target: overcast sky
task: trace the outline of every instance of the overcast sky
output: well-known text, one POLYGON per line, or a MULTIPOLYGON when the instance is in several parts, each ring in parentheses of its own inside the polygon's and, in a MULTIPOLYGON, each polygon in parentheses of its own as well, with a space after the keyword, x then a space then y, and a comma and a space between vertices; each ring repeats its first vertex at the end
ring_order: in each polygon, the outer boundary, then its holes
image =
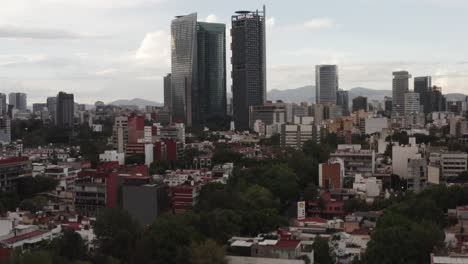
POLYGON ((268 89, 290 89, 314 83, 314 65, 326 63, 338 64, 340 73, 340 88, 347 89, 358 86, 379 89, 391 89, 391 71, 403 69, 410 71, 414 75, 432 75, 435 83, 442 86, 444 92, 468 92, 468 0, 264 0, 33 0, 0 0, 0 92, 20 91, 28 93, 28 103, 45 101, 46 97, 56 94, 59 90, 73 92, 80 103, 92 103, 97 100, 109 102, 115 99, 138 97, 163 102, 162 77, 170 70, 170 21, 175 16, 198 11, 199 20, 227 23, 229 29, 230 17, 235 10, 254 10, 266 3, 268 21, 267 36, 268 89))

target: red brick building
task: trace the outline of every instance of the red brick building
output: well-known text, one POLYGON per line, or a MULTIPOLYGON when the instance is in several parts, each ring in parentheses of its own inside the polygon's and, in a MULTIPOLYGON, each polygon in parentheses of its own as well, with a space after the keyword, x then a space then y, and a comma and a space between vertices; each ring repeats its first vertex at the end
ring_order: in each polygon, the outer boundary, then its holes
POLYGON ((319 165, 319 186, 325 189, 338 189, 342 188, 342 180, 341 165, 338 163, 332 164, 324 163, 319 165))

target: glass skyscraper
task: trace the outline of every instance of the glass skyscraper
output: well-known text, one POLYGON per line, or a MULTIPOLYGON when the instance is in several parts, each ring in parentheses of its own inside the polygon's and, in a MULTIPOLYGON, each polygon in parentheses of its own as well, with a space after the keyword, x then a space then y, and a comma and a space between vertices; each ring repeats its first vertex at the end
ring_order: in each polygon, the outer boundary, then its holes
POLYGON ((409 90, 409 80, 412 76, 406 71, 396 71, 398 72, 393 72, 393 77, 392 96, 393 100, 392 102, 393 104, 392 109, 394 113, 399 115, 400 116, 404 116, 405 114, 405 95, 409 90))
POLYGON ((232 27, 231 31, 232 41, 232 83, 233 105, 233 115, 235 123, 237 129, 249 129, 249 107, 257 105, 263 105, 266 100, 266 63, 265 22, 265 6, 262 11, 238 11, 231 19, 232 27))
POLYGON ((197 27, 197 42, 198 64, 198 92, 197 96, 198 102, 193 108, 194 112, 193 117, 194 123, 203 124, 208 118, 216 116, 225 116, 226 114, 226 51, 226 45, 225 36, 226 28, 225 24, 198 22, 197 27))
POLYGON ((224 24, 213 23, 197 22, 197 13, 184 16, 180 16, 173 20, 171 28, 172 38, 172 73, 170 79, 171 108, 173 120, 177 122, 183 122, 188 126, 198 127, 203 125, 209 116, 224 116, 226 113, 226 55, 225 32, 226 28, 224 24))
POLYGON ((432 80, 430 76, 426 76, 422 77, 415 77, 414 80, 414 92, 418 93, 420 98, 420 101, 423 106, 423 110, 425 114, 431 113, 430 112, 431 107, 430 100, 430 92, 432 85, 432 80))
POLYGON ((196 31, 197 23, 197 14, 193 13, 185 16, 178 16, 172 21, 171 28, 171 64, 172 62, 171 88, 172 104, 171 102, 172 120, 176 122, 183 122, 188 126, 192 126, 192 94, 197 92, 197 52, 197 35, 196 31))

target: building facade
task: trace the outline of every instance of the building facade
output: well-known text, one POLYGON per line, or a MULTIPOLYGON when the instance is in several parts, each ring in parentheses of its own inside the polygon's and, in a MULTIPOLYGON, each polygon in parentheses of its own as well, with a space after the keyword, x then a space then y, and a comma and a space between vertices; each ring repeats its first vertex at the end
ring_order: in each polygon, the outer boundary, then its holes
POLYGON ((226 28, 225 24, 215 23, 198 22, 197 24, 198 78, 198 94, 192 94, 194 102, 198 102, 194 106, 194 125, 201 125, 207 122, 210 117, 225 117, 227 108, 226 81, 226 28))
POLYGON ((337 99, 338 83, 338 69, 336 65, 316 65, 316 76, 315 74, 316 81, 316 104, 336 104, 337 99))
POLYGON ((336 103, 337 107, 339 107, 341 111, 341 115, 344 116, 348 116, 350 115, 349 110, 349 96, 348 91, 340 90, 338 90, 337 93, 337 99, 336 103))
POLYGON ((10 93, 9 96, 9 104, 11 105, 16 109, 20 111, 26 111, 27 109, 27 95, 24 93, 10 93))
POLYGON ((353 98, 352 111, 354 112, 361 111, 359 110, 367 111, 368 109, 368 101, 367 97, 360 96, 353 98))
POLYGON ((415 77, 414 80, 414 92, 419 94, 421 105, 423 106, 423 110, 425 114, 429 114, 431 109, 430 100, 430 92, 432 85, 432 78, 429 76, 426 76, 422 77, 415 77))
POLYGON ((197 90, 197 34, 196 30, 197 24, 197 13, 177 17, 172 21, 171 28, 171 75, 171 93, 172 101, 171 103, 172 119, 177 122, 182 122, 190 126, 192 121, 192 93, 197 90))
POLYGON ((398 71, 393 73, 392 98, 392 109, 393 113, 398 114, 396 115, 404 116, 405 112, 405 95, 409 90, 409 80, 412 76, 406 71, 398 71))
POLYGON ((57 96, 56 117, 56 123, 57 127, 66 129, 70 129, 73 128, 74 122, 74 109, 75 105, 74 102, 74 95, 63 92, 59 92, 57 96))
POLYGON ((171 109, 172 102, 172 98, 171 79, 171 75, 170 73, 166 75, 163 80, 164 90, 164 107, 167 108, 165 109, 170 111, 171 109))
POLYGON ((266 50, 265 25, 266 19, 264 6, 263 11, 239 11, 231 17, 232 28, 231 31, 232 41, 231 45, 232 51, 232 83, 233 105, 233 116, 236 128, 241 130, 249 128, 249 110, 251 106, 262 105, 266 102, 266 50))

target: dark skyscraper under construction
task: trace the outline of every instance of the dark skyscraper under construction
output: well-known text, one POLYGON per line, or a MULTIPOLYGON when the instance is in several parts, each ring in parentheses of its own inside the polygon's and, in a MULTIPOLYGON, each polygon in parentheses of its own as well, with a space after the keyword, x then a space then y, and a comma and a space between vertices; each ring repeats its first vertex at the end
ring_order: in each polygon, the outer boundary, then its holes
POLYGON ((249 107, 256 105, 263 105, 266 100, 266 60, 265 25, 266 21, 265 10, 265 6, 262 11, 239 11, 231 17, 232 27, 231 31, 232 41, 232 56, 231 60, 232 64, 232 83, 233 105, 233 115, 235 123, 237 129, 249 129, 249 107))

